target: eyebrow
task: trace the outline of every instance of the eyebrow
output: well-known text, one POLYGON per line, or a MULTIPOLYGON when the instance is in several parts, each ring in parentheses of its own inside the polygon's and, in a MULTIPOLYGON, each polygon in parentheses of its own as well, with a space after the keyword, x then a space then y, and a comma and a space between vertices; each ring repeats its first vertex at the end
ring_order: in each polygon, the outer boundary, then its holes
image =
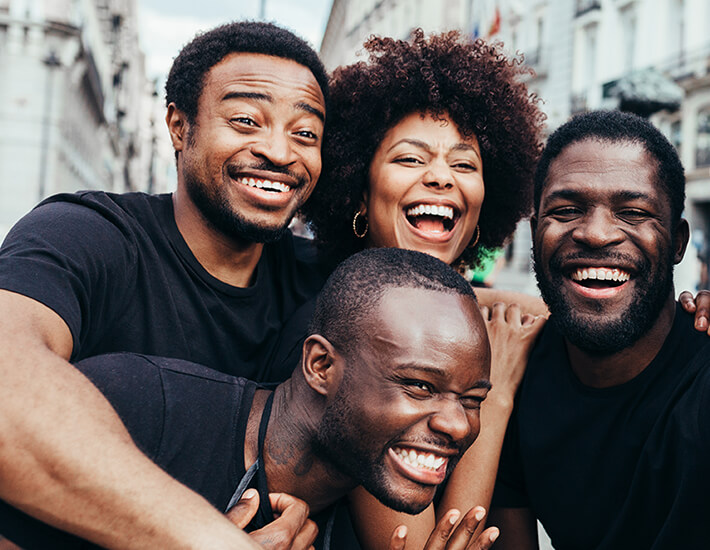
MULTIPOLYGON (((426 142, 420 140, 409 138, 403 138, 391 146, 390 150, 402 143, 406 143, 431 153, 431 146, 426 142)), ((449 151, 473 151, 475 154, 476 152, 475 148, 471 145, 463 142, 459 142, 450 148, 449 151)))
MULTIPOLYGON (((561 189, 551 193, 545 198, 545 202, 553 201, 557 199, 579 200, 583 197, 583 193, 577 190, 565 189, 561 189)), ((653 201, 650 195, 637 191, 623 190, 622 191, 614 192, 612 196, 614 200, 628 201, 642 199, 642 200, 653 201)))
MULTIPOLYGON (((222 97, 222 101, 227 101, 233 99, 248 99, 264 101, 271 103, 273 102, 273 97, 267 94, 256 92, 247 92, 233 91, 227 93, 222 97)), ((319 118, 323 122, 325 122, 325 114, 320 110, 304 102, 299 102, 295 104, 296 109, 312 114, 319 118)))
MULTIPOLYGON (((412 370, 426 372, 437 376, 446 378, 449 375, 443 369, 434 366, 420 365, 409 364, 398 367, 396 370, 412 370)), ((490 390, 492 386, 488 379, 480 379, 465 391, 468 391, 474 389, 481 389, 481 388, 490 390)))

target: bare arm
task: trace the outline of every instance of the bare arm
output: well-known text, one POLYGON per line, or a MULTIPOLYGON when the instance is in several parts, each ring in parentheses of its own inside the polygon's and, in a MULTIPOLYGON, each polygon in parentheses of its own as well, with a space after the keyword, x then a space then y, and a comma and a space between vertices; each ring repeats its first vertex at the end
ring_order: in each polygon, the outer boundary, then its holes
POLYGON ((260 548, 248 536, 234 526, 205 500, 170 477, 140 452, 111 406, 94 386, 67 361, 72 349, 72 337, 64 321, 51 310, 38 302, 14 293, 0 290, 0 408, 0 498, 38 519, 109 548, 135 549, 170 548, 260 548))
POLYGON ((489 521, 499 527, 500 531, 500 535, 495 545, 496 550, 538 550, 539 546, 537 532, 537 522, 531 510, 527 508, 495 508, 490 512, 489 521))

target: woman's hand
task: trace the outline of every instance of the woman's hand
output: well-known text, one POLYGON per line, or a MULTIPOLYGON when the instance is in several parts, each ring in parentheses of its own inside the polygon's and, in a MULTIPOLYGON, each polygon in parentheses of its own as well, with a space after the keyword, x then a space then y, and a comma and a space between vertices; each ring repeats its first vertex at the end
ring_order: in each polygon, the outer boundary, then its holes
MULTIPOLYGON (((456 509, 449 510, 436 525, 422 550, 485 550, 490 549, 499 534, 497 527, 489 527, 480 534, 476 534, 485 515, 485 509, 479 506, 471 509, 459 523, 460 512, 456 509)), ((399 526, 393 533, 389 546, 389 550, 405 550, 406 546, 407 530, 406 526, 399 526)))
POLYGON ((710 336, 710 291, 704 290, 700 290, 694 298, 691 292, 687 291, 683 291, 679 296, 679 301, 684 310, 691 314, 695 314, 695 318, 694 325, 697 330, 707 332, 710 336))
POLYGON ((540 315, 523 314, 519 305, 515 304, 508 305, 498 302, 491 307, 481 306, 481 312, 485 320, 491 347, 491 369, 490 378, 492 385, 492 389, 487 400, 493 397, 509 402, 512 407, 512 402, 523 376, 530 353, 537 337, 545 323, 547 317, 540 315))

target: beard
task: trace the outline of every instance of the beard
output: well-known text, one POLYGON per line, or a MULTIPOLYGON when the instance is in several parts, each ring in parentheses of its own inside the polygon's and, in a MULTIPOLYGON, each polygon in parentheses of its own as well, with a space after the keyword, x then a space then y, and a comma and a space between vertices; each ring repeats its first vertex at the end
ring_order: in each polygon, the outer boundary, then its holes
MULTIPOLYGON (((184 171, 184 181, 188 195, 209 225, 225 236, 233 240, 260 243, 270 243, 278 241, 286 232, 291 215, 284 224, 274 227, 248 220, 237 211, 231 203, 227 188, 227 182, 221 181, 208 185, 196 176, 195 172, 189 164, 185 162, 184 171)), ((285 168, 276 166, 266 160, 259 164, 247 167, 243 165, 230 165, 226 171, 235 174, 248 169, 266 171, 294 176, 285 168)), ((304 184, 303 178, 296 178, 300 185, 304 184)), ((223 179, 228 179, 228 173, 223 173, 223 179)))
POLYGON ((636 274, 632 280, 634 284, 631 302, 625 311, 621 312, 617 318, 604 313, 604 303, 600 301, 591 305, 592 314, 583 315, 569 303, 562 290, 564 280, 568 278, 562 267, 562 259, 558 257, 551 258, 547 271, 533 246, 534 270, 541 295, 552 314, 550 319, 562 335, 574 345, 590 355, 603 356, 611 355, 631 346, 650 330, 664 306, 673 287, 673 252, 669 249, 659 250, 659 262, 654 270, 649 259, 633 262, 629 257, 617 253, 588 251, 568 256, 564 260, 585 259, 615 260, 635 266, 636 274))
MULTIPOLYGON (((401 440, 401 434, 384 444, 378 444, 362 426, 372 425, 372 421, 361 421, 361 415, 355 413, 351 402, 357 394, 355 387, 350 388, 350 369, 346 369, 346 374, 331 404, 327 406, 311 444, 314 454, 331 465, 341 474, 345 474, 358 484, 362 486, 381 503, 394 510, 410 514, 419 514, 431 503, 435 493, 433 488, 429 498, 425 498, 421 493, 399 490, 392 485, 385 458, 389 448, 397 441, 401 440)), ((447 468, 447 478, 463 452, 460 446, 456 446, 459 455, 450 458, 447 468)), ((423 442, 443 447, 452 447, 451 442, 432 437, 423 442)))

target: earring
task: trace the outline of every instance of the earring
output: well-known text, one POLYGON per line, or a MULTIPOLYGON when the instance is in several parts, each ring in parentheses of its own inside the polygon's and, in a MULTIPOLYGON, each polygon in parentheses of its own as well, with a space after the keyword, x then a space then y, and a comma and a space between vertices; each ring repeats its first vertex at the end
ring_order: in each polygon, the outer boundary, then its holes
POLYGON ((472 249, 475 247, 479 240, 480 236, 480 228, 478 224, 477 223, 476 230, 476 236, 472 243, 469 244, 467 248, 472 249))
POLYGON ((369 229, 369 225, 363 214, 363 218, 365 220, 365 226, 363 231, 359 234, 357 228, 358 224, 358 220, 362 213, 359 211, 357 211, 354 216, 352 226, 353 232, 357 238, 361 239, 365 237, 369 229))

